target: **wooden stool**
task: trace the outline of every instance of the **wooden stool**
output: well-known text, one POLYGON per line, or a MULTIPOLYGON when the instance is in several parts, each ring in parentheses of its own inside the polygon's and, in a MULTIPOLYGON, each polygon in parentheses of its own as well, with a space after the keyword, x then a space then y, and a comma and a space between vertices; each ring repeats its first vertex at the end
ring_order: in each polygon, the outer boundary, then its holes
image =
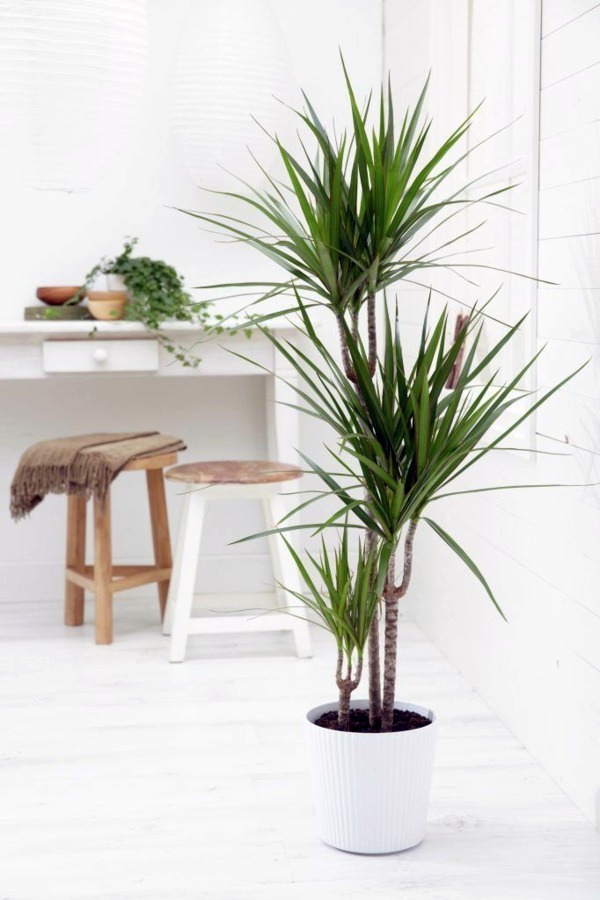
MULTIPOLYGON (((289 631, 293 633, 297 655, 304 658, 311 655, 310 635, 306 621, 286 612, 253 613, 251 618, 241 615, 191 617, 194 588, 206 502, 219 500, 261 499, 263 506, 267 530, 274 528, 287 512, 278 491, 281 483, 298 479, 302 473, 295 466, 263 461, 208 461, 182 465, 168 471, 165 478, 186 485, 188 489, 179 532, 175 562, 163 627, 164 634, 171 634, 170 662, 184 661, 188 634, 205 634, 274 631, 289 631)), ((293 591, 300 592, 299 575, 285 543, 279 535, 271 535, 268 540, 276 582, 293 591)), ((301 616, 297 609, 300 603, 293 595, 282 592, 285 606, 301 616)), ((252 593, 239 599, 252 602, 252 593)))
POLYGON ((112 599, 115 593, 157 581, 161 616, 164 617, 172 565, 172 559, 163 475, 163 468, 177 463, 177 452, 134 459, 122 471, 146 471, 155 562, 155 566, 130 565, 112 566, 110 507, 110 489, 103 504, 94 499, 94 565, 85 565, 86 523, 86 497, 75 495, 68 495, 65 624, 71 626, 83 625, 84 620, 84 590, 95 594, 95 638, 97 644, 111 644, 113 639, 112 599))

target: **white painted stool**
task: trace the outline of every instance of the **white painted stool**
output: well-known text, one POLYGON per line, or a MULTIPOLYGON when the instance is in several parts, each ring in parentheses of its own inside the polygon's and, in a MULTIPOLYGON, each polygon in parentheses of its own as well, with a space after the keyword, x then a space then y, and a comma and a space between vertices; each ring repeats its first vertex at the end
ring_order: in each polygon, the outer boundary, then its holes
MULTIPOLYGON (((176 466, 165 473, 167 479, 186 484, 187 488, 163 627, 163 634, 171 634, 170 662, 182 662, 185 656, 187 639, 190 634, 208 634, 277 631, 291 631, 294 637, 296 652, 300 658, 312 655, 308 624, 296 615, 304 615, 298 608, 300 602, 292 595, 277 589, 273 597, 277 599, 282 593, 286 608, 293 609, 294 615, 284 611, 262 613, 259 609, 249 617, 240 614, 192 616, 193 596, 206 502, 220 500, 261 499, 263 506, 267 530, 274 529, 287 512, 279 492, 282 482, 298 480, 302 473, 295 466, 264 461, 207 461, 176 466)), ((282 538, 276 534, 268 537, 275 581, 296 592, 301 590, 298 571, 282 538)), ((253 601, 251 593, 239 599, 253 601)))

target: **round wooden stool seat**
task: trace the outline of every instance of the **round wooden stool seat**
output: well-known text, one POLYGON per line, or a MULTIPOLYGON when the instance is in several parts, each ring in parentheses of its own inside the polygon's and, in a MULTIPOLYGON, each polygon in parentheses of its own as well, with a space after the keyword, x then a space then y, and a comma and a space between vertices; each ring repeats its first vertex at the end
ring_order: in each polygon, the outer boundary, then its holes
POLYGON ((167 479, 184 483, 213 485, 222 484, 253 485, 275 483, 298 479, 303 473, 298 467, 284 463, 268 461, 235 460, 225 461, 218 461, 204 461, 185 464, 172 468, 164 474, 167 479))

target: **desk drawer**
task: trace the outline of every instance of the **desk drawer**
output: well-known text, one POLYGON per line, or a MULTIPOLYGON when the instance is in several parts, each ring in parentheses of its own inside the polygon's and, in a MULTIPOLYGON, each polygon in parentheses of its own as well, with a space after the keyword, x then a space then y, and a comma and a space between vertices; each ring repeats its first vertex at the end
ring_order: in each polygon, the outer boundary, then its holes
POLYGON ((47 373, 149 372, 158 370, 159 360, 159 349, 157 340, 105 340, 89 339, 87 340, 48 340, 43 343, 43 370, 47 373))

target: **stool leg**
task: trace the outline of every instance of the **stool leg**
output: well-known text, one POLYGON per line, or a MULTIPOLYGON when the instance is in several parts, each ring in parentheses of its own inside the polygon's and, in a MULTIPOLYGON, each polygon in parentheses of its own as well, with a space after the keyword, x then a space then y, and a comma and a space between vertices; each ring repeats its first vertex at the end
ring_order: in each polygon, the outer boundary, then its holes
MULTIPOLYGON (((146 470, 148 493, 155 561, 158 568, 172 568, 172 557, 163 473, 162 469, 146 470)), ((161 620, 164 618, 169 588, 169 581, 162 581, 157 583, 159 597, 161 620)))
MULTIPOLYGON (((86 496, 70 495, 67 498, 67 534, 66 567, 85 575, 86 512, 86 496)), ((84 621, 84 589, 67 580, 65 586, 65 605, 64 620, 66 626, 81 626, 84 621)))
POLYGON ((189 495, 184 498, 183 507, 178 528, 178 533, 175 548, 175 556, 168 590, 167 603, 162 625, 163 635, 170 636, 172 632, 177 598, 179 589, 179 575, 181 571, 181 560, 184 542, 183 537, 187 527, 187 523, 189 516, 189 495))
MULTIPOLYGON (((273 568, 276 581, 293 591, 301 592, 299 575, 293 559, 281 537, 277 535, 269 535, 269 543, 273 568)), ((296 609, 300 601, 285 591, 286 607, 295 614, 290 616, 290 627, 293 632, 296 652, 297 656, 303 658, 312 656, 310 633, 308 623, 302 619, 295 617, 303 615, 305 611, 296 609)), ((275 494, 263 498, 263 506, 267 529, 275 528, 280 520, 285 516, 287 510, 281 497, 275 494)))
POLYGON ((170 648, 170 662, 182 662, 185 656, 188 633, 188 626, 192 609, 194 588, 205 508, 204 490, 192 490, 187 495, 178 540, 176 568, 169 597, 169 615, 172 619, 172 632, 170 648))
POLYGON ((94 545, 95 549, 94 568, 95 612, 95 636, 97 644, 111 644, 113 637, 112 602, 111 584, 112 570, 111 541, 110 506, 110 493, 108 490, 103 504, 94 497, 94 545))

